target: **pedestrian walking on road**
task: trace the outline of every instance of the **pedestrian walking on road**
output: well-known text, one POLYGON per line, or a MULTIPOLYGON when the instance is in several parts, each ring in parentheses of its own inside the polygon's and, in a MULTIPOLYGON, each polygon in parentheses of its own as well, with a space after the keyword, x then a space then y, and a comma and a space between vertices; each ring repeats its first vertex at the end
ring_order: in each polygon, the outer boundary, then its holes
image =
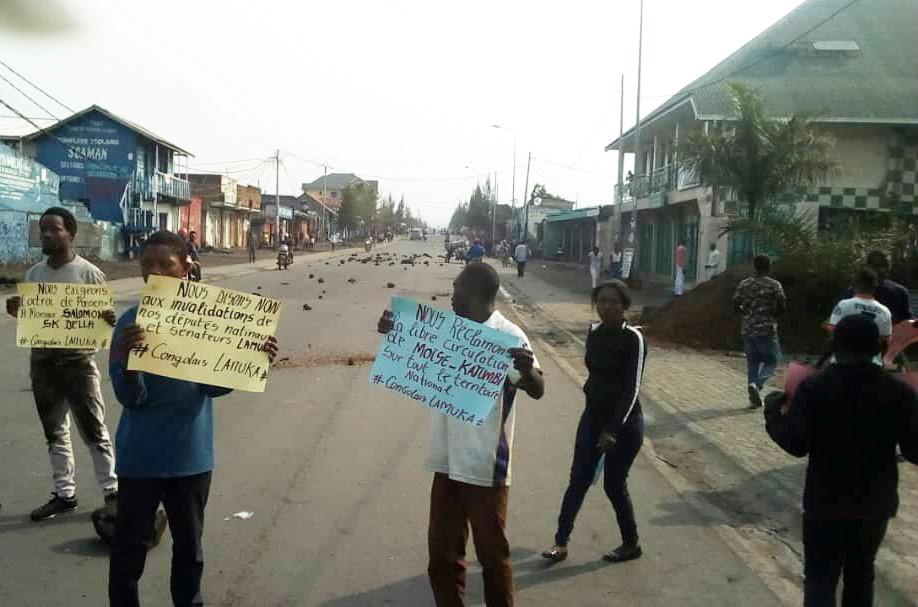
POLYGON ((602 260, 602 256, 599 247, 593 247, 592 251, 588 254, 589 260, 589 271, 591 276, 592 286, 594 290, 597 286, 601 272, 602 260))
POLYGON ((248 236, 248 243, 249 263, 255 263, 257 255, 257 239, 256 235, 254 231, 249 231, 248 236))
MULTIPOLYGON (((475 549, 483 570, 485 602, 488 607, 513 607, 514 592, 509 543, 505 533, 511 466, 517 392, 521 390, 536 400, 544 394, 544 383, 538 362, 531 350, 530 341, 522 330, 494 308, 500 285, 498 273, 490 264, 476 263, 466 266, 453 283, 452 306, 455 314, 517 337, 522 347, 510 350, 514 366, 491 413, 482 425, 474 425, 437 412, 432 412, 429 456, 426 467, 434 473, 431 495, 428 540, 429 559, 428 574, 437 607, 461 607, 464 603, 466 580, 466 544, 470 525, 475 549)), ((387 333, 393 329, 392 312, 385 311, 379 321, 378 332, 387 333)))
POLYGON ((896 515, 898 507, 897 444, 907 461, 918 465, 918 401, 914 390, 873 363, 882 346, 877 325, 864 315, 850 315, 840 321, 833 336, 836 362, 818 374, 803 381, 797 389, 789 406, 776 399, 770 399, 765 411, 766 428, 771 438, 782 448, 795 457, 809 456, 803 500, 804 584, 804 607, 833 607, 836 603, 836 590, 840 577, 844 574, 842 607, 869 607, 873 606, 874 561, 887 529, 889 519, 896 515))
POLYGON ((623 544, 602 557, 608 562, 622 562, 639 558, 642 554, 633 507, 627 486, 627 479, 630 468, 642 445, 644 425, 639 396, 647 354, 646 340, 641 332, 624 321, 624 313, 630 306, 631 300, 627 285, 617 280, 601 284, 592 291, 592 302, 602 321, 593 325, 587 335, 585 360, 589 374, 584 387, 586 406, 578 425, 568 487, 563 498, 553 547, 542 554, 545 559, 558 563, 568 557, 568 542, 587 491, 595 478, 600 461, 604 461, 604 490, 614 509, 623 544))
POLYGON ((684 294, 685 280, 685 269, 688 262, 688 249, 684 243, 680 241, 676 249, 675 256, 675 277, 674 292, 676 296, 680 296, 684 294))
POLYGON ((707 272, 707 277, 709 281, 719 274, 720 262, 720 253, 717 249, 717 244, 713 242, 710 246, 708 259, 705 267, 707 272))
MULTIPOLYGON (((839 322, 847 316, 856 315, 864 316, 876 324, 882 343, 882 352, 877 355, 874 362, 883 367, 883 359, 893 328, 891 311, 885 306, 877 301, 875 297, 879 282, 876 272, 869 268, 863 268, 856 274, 854 282, 854 294, 851 298, 840 301, 835 307, 826 327, 830 333, 834 332, 839 322)), ((822 362, 832 354, 831 347, 824 357, 822 362)))
POLYGON ((514 256, 517 266, 518 278, 523 278, 525 273, 525 268, 530 252, 528 244, 525 242, 521 242, 515 247, 514 256))
POLYGON ((748 389, 750 408, 760 408, 763 403, 761 391, 774 372, 780 357, 780 345, 777 328, 777 319, 786 309, 786 298, 781 284, 769 276, 771 269, 771 259, 765 255, 759 255, 754 258, 755 276, 747 278, 740 282, 733 296, 734 310, 742 316, 742 333, 745 343, 748 389))
MULTIPOLYGON (((106 507, 114 509, 118 488, 112 443, 105 422, 105 405, 101 391, 100 374, 94 360, 95 350, 32 348, 30 362, 30 377, 37 410, 48 446, 54 486, 51 501, 31 512, 33 522, 50 519, 77 509, 75 466, 70 429, 71 416, 91 454, 96 478, 102 490, 106 507)), ((48 258, 28 269, 25 276, 26 283, 65 283, 105 285, 105 276, 101 270, 75 252, 73 245, 78 223, 72 213, 64 208, 53 207, 46 210, 39 219, 39 226, 42 251, 48 258)), ((17 317, 23 304, 19 296, 7 299, 6 308, 10 315, 17 317)), ((113 327, 116 319, 114 310, 105 310, 102 317, 113 327)))
POLYGON ((623 253, 620 244, 616 242, 613 247, 613 251, 610 257, 610 262, 609 273, 612 279, 622 279, 622 269, 623 253))
MULTIPOLYGON (((133 306, 120 318, 115 330, 109 363, 110 378, 116 395, 123 408, 116 435, 117 467, 121 482, 115 531, 110 558, 108 591, 111 607, 137 607, 139 603, 138 584, 144 570, 149 539, 159 503, 165 508, 173 541, 173 552, 170 588, 174 605, 178 607, 203 605, 200 586, 203 570, 202 540, 205 508, 208 498, 214 464, 213 445, 213 398, 227 394, 232 390, 127 369, 128 355, 144 341, 144 330, 136 322, 137 306, 133 306)), ((152 274, 182 279, 189 269, 184 240, 174 234, 162 230, 150 236, 141 253, 140 264, 144 282, 152 274)), ((273 337, 263 346, 271 361, 276 356, 277 346, 273 337)))

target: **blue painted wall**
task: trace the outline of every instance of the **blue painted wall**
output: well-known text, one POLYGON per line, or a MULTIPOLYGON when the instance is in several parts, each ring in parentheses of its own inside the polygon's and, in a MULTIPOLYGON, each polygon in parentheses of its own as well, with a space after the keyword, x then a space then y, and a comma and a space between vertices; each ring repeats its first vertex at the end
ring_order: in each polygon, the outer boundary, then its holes
POLYGON ((6 263, 26 261, 40 257, 40 250, 29 248, 29 221, 35 219, 49 207, 59 205, 59 177, 45 167, 20 155, 13 149, 0 144, 0 262, 6 263))
POLYGON ((36 160, 60 175, 60 196, 64 199, 88 202, 93 219, 122 224, 123 218, 119 204, 126 182, 133 177, 138 168, 138 146, 138 138, 136 133, 98 112, 93 111, 73 121, 55 128, 51 131, 54 136, 44 135, 36 139, 36 160))

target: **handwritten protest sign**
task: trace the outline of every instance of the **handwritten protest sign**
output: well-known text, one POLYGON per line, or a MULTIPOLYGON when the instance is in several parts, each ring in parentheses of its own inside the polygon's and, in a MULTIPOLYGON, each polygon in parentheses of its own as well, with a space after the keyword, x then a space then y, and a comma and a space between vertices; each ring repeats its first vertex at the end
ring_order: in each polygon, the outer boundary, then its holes
POLYGON ((419 402, 436 411, 475 425, 483 424, 502 390, 512 364, 508 349, 522 345, 518 338, 448 312, 403 298, 393 298, 392 307, 394 326, 383 341, 370 374, 370 382, 419 402))
POLYGON ((16 340, 19 347, 99 350, 109 346, 113 328, 102 318, 103 312, 114 309, 112 291, 105 285, 60 283, 19 283, 17 287, 21 302, 18 315, 16 340))
POLYGON ((264 392, 270 360, 262 348, 269 336, 275 335, 281 304, 278 300, 209 285, 159 276, 150 276, 142 295, 136 321, 146 332, 145 341, 132 351, 128 363, 128 370, 143 371, 177 379, 253 392, 264 392))

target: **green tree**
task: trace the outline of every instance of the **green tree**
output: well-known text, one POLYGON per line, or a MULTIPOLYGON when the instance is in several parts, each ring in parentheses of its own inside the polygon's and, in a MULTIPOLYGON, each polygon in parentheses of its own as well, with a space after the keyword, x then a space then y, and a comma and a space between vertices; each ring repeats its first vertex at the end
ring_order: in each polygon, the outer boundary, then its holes
POLYGON ((448 227, 451 232, 459 232, 462 228, 467 226, 468 206, 464 204, 461 204, 457 206, 452 215, 448 227))
POLYGON ((360 226, 366 227, 373 221, 377 207, 377 197, 373 189, 367 184, 359 183, 344 189, 339 215, 340 224, 350 230, 360 232, 364 230, 360 226))
POLYGON ((825 134, 809 119, 800 115, 783 118, 768 115, 763 98, 759 92, 738 83, 729 83, 728 88, 733 104, 735 119, 728 122, 726 127, 709 133, 698 130, 690 134, 686 143, 679 146, 679 154, 688 167, 693 168, 705 185, 727 187, 733 190, 739 202, 745 205, 744 216, 755 222, 769 203, 787 194, 824 180, 836 166, 830 157, 834 141, 825 134))

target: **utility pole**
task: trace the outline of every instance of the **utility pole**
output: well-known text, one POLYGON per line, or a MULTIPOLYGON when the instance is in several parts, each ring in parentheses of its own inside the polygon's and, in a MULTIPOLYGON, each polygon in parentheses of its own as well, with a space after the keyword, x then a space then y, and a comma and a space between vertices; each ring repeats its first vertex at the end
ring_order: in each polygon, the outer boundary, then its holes
POLYGON ((491 241, 492 253, 494 250, 495 245, 496 227, 496 214, 498 198, 497 179, 497 175, 495 172, 495 188, 492 197, 492 201, 491 210, 492 218, 491 241))
POLYGON ((279 247, 281 241, 280 206, 279 181, 279 166, 280 162, 279 153, 279 149, 278 149, 275 156, 276 172, 276 201, 275 199, 276 207, 276 243, 279 247))
POLYGON ((621 79, 620 102, 620 132, 618 154, 618 185, 619 197, 615 202, 620 205, 622 201, 623 191, 624 154, 622 150, 624 145, 622 139, 624 131, 624 75, 622 72, 621 79))
POLYGON ((323 218, 323 226, 325 230, 326 235, 326 239, 329 240, 331 236, 329 233, 327 219, 326 207, 327 201, 327 166, 323 164, 323 192, 322 196, 323 218))
POLYGON ((636 113, 635 142, 634 146, 635 158, 634 174, 636 180, 641 173, 641 167, 642 163, 641 154, 641 116, 640 112, 641 92, 642 54, 643 22, 643 13, 644 1, 640 0, 639 38, 638 61, 637 86, 636 99, 636 113))
POLYGON ((513 134, 514 141, 513 152, 513 165, 511 193, 511 208, 515 208, 515 172, 516 168, 517 146, 517 141, 516 132, 514 129, 513 134))
POLYGON ((529 209, 531 202, 528 195, 528 185, 531 161, 531 150, 528 155, 526 177, 524 189, 524 195, 526 195, 525 204, 524 234, 523 241, 528 245, 528 229, 529 209))

